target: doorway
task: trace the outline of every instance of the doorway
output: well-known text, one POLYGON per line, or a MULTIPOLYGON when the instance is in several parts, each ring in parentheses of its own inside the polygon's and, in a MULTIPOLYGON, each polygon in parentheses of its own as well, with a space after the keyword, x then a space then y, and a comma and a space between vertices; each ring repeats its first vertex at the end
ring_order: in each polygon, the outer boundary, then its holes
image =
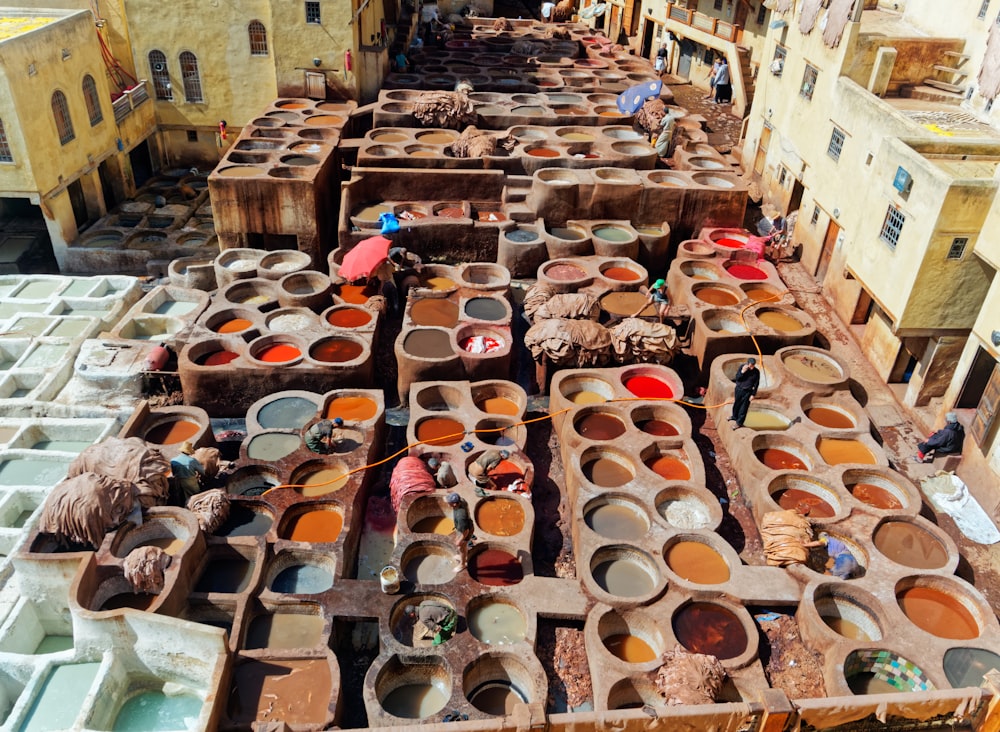
POLYGON ((997 365, 995 358, 983 348, 979 346, 956 402, 956 408, 975 408, 979 403, 997 365))
MULTIPOLYGON (((814 277, 818 282, 822 283, 827 273, 835 245, 841 230, 841 227, 836 222, 831 219, 828 224, 827 230, 824 238, 814 277)), ((868 303, 865 307, 870 309, 871 298, 868 298, 868 303)), ((861 293, 867 297, 867 293, 861 293)), ((867 320, 867 314, 864 322, 867 320)))
POLYGON ((762 128, 760 137, 754 162, 754 174, 758 176, 762 175, 766 161, 767 153, 773 129, 769 124, 765 123, 762 128))
POLYGON ((680 55, 678 60, 677 75, 688 80, 690 76, 692 60, 697 49, 697 44, 687 39, 680 40, 680 55))
POLYGON ((132 171, 133 179, 133 183, 136 189, 140 188, 152 177, 154 169, 153 168, 148 142, 144 140, 129 152, 129 163, 132 171))
POLYGON ((653 41, 654 31, 656 24, 647 19, 644 23, 643 27, 643 31, 641 49, 640 53, 645 58, 649 58, 653 51, 653 41))
POLYGON ((89 218, 86 199, 81 182, 78 178, 67 186, 67 192, 69 196, 72 209, 77 230, 80 231, 86 227, 89 218))

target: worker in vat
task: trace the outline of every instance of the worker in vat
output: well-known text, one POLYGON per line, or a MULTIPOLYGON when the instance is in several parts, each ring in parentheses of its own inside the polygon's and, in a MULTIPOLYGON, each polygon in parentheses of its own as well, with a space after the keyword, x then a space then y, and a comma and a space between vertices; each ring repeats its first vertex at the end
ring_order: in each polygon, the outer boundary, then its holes
POLYGON ((447 496, 446 501, 452 510, 452 518, 455 529, 455 542, 460 554, 460 565, 455 568, 455 573, 459 573, 466 568, 468 559, 468 550, 474 538, 474 524, 471 518, 467 504, 456 491, 447 496))
POLYGON ((734 429, 742 428, 749 409, 750 403, 757 392, 759 385, 760 373, 756 366, 756 359, 750 356, 745 363, 740 366, 734 378, 735 386, 732 415, 728 419, 735 422, 734 429))
POLYGON ((476 487, 475 492, 478 497, 486 496, 485 490, 495 488, 495 484, 490 474, 502 461, 507 459, 511 456, 508 450, 489 450, 485 452, 469 465, 468 471, 469 477, 473 479, 476 487))
POLYGON ((818 543, 825 548, 829 559, 833 561, 826 571, 837 578, 847 580, 855 576, 859 568, 858 563, 845 542, 822 531, 819 536, 818 543))
POLYGON ((427 461, 427 466, 434 477, 437 487, 443 489, 449 489, 457 485, 458 481, 450 462, 434 457, 430 457, 427 461))
POLYGON ((339 451, 347 439, 347 434, 343 427, 344 423, 342 418, 336 417, 332 420, 322 420, 309 427, 305 434, 304 439, 306 445, 311 451, 322 454, 327 454, 339 451))
POLYGON ((964 428, 958 420, 957 414, 950 410, 945 417, 945 426, 941 429, 930 435, 926 441, 918 443, 918 449, 914 460, 918 462, 929 462, 939 455, 961 455, 965 436, 964 428))
POLYGON ((185 441, 181 446, 178 454, 170 460, 171 471, 174 481, 174 489, 180 505, 185 505, 191 497, 201 492, 202 488, 201 480, 207 476, 204 465, 193 455, 195 451, 191 441, 185 441))
POLYGON ((658 322, 662 323, 668 312, 670 301, 665 280, 661 278, 656 280, 647 291, 646 296, 646 300, 638 310, 629 317, 638 317, 647 307, 651 305, 655 306, 658 322))
POLYGON ((411 605, 404 606, 404 615, 414 623, 414 639, 422 640, 432 638, 434 647, 439 645, 452 636, 457 626, 458 617, 456 611, 451 607, 435 600, 425 600, 417 606, 411 605))

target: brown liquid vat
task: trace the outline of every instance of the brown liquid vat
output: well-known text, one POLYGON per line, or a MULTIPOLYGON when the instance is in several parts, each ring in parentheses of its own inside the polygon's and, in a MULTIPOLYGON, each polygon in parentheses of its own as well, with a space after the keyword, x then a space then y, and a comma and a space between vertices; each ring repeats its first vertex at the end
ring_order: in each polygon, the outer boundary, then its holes
POLYGON ((663 547, 663 557, 673 583, 696 590, 711 586, 723 585, 734 579, 733 572, 741 566, 740 560, 730 546, 712 534, 678 534, 667 540, 663 547))
POLYGON ((434 655, 411 658, 394 655, 382 661, 377 659, 368 673, 368 678, 375 680, 370 684, 365 683, 364 698, 370 725, 397 724, 403 719, 422 719, 437 715, 451 703, 454 693, 454 671, 444 657, 434 655))
POLYGON ((623 544, 597 546, 589 558, 580 563, 590 571, 578 572, 584 585, 597 599, 620 608, 627 609, 647 604, 661 595, 667 586, 665 566, 661 557, 655 557, 635 546, 623 544))
POLYGON ((478 657, 465 668, 462 675, 462 689, 465 697, 473 707, 484 714, 494 717, 508 716, 516 712, 519 707, 541 701, 546 695, 545 676, 540 664, 534 656, 521 657, 500 651, 492 651, 478 657))
POLYGON ((802 636, 809 647, 821 652, 832 644, 878 642, 882 640, 887 622, 886 615, 881 603, 875 596, 853 583, 829 582, 814 585, 805 592, 796 614, 802 636))
POLYGON ((829 521, 845 517, 848 512, 841 492, 817 478, 799 473, 783 473, 771 480, 767 487, 767 493, 771 500, 771 505, 765 510, 785 510, 799 508, 813 521, 829 521))
POLYGON ((889 561, 897 572, 901 566, 915 569, 952 571, 957 564, 959 554, 952 540, 942 531, 925 519, 919 516, 912 517, 898 515, 881 519, 872 532, 872 543, 876 551, 872 554, 889 561))
POLYGON ((750 614, 743 606, 721 599, 703 600, 682 598, 670 611, 671 621, 670 626, 671 630, 670 647, 675 641, 691 652, 709 653, 716 656, 728 671, 743 668, 757 659, 759 647, 759 632, 750 614))
POLYGON ((914 515, 920 510, 922 498, 916 487, 896 471, 889 468, 876 466, 869 468, 847 468, 841 476, 842 483, 855 500, 862 505, 863 510, 881 514, 887 511, 899 512, 914 515))
POLYGON ((936 638, 957 641, 971 641, 980 637, 988 627, 995 630, 997 626, 996 618, 986 598, 973 587, 958 578, 929 575, 916 575, 903 578, 896 583, 894 590, 897 607, 908 623, 936 638))
POLYGON ((661 624, 649 611, 642 609, 613 609, 599 602, 588 616, 584 632, 589 654, 598 655, 604 662, 628 671, 655 670, 663 653, 668 649, 668 640, 661 628, 661 624), (653 658, 643 658, 647 651, 652 654, 653 658))

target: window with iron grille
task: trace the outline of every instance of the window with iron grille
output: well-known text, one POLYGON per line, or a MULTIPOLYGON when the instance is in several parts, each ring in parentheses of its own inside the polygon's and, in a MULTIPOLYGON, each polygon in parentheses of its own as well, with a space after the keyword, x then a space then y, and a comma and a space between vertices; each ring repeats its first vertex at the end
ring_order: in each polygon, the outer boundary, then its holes
POLYGON ((166 58, 164 54, 157 50, 153 50, 148 55, 148 60, 151 72, 151 78, 153 83, 155 98, 159 100, 172 100, 173 98, 166 58))
POLYGON ((963 257, 969 240, 968 237, 957 237, 953 239, 947 255, 947 259, 952 260, 961 260, 963 257))
POLYGON ((898 243, 905 220, 905 215, 901 211, 890 204, 880 233, 880 239, 886 243, 894 250, 898 243))
POLYGON ((759 7, 757 15, 756 20, 757 25, 763 25, 765 21, 766 13, 767 9, 762 1, 759 7))
POLYGON ((978 19, 984 19, 988 11, 988 7, 991 0, 983 0, 978 15, 978 19))
POLYGON ((810 224, 813 225, 817 224, 820 214, 820 208, 814 205, 810 221, 810 224))
POLYGON ((85 101, 91 126, 95 126, 103 120, 103 115, 97 90, 95 81, 92 76, 88 74, 84 78, 82 84, 83 94, 85 101))
POLYGON ((722 10, 723 4, 723 0, 714 0, 714 9, 717 10, 722 10))
POLYGON ((260 21, 254 20, 248 24, 248 31, 250 50, 250 56, 268 56, 268 51, 267 34, 265 26, 260 21))
POLYGON ((829 156, 838 162, 840 157, 846 137, 844 131, 835 126, 832 132, 827 151, 829 156))
POLYGON ((2 120, 0 120, 0 162, 13 162, 13 158, 12 153, 2 120))
POLYGON ((313 24, 321 24, 320 2, 310 1, 305 2, 305 11, 306 23, 313 24))
POLYGON ((773 58, 769 68, 772 74, 779 77, 782 75, 784 65, 786 60, 787 50, 784 46, 776 45, 773 58))
POLYGON ((59 137, 60 143, 64 145, 75 138, 75 135, 72 124, 65 94, 61 91, 57 91, 52 94, 51 106, 59 137))
POLYGON ((815 89, 815 85, 818 77, 818 69, 808 64, 807 64, 804 72, 800 91, 800 95, 806 99, 811 100, 815 89))
POLYGON ((186 102, 204 102, 202 91, 197 59, 193 53, 187 51, 180 54, 180 61, 186 102))

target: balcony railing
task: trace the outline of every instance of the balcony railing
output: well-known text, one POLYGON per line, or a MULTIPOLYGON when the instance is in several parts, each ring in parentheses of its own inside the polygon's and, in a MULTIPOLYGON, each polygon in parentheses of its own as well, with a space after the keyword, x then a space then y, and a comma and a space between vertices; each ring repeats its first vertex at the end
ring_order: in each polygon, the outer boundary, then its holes
POLYGON ((125 91, 116 99, 112 102, 116 123, 120 123, 135 109, 150 99, 146 80, 141 80, 133 87, 125 91))
POLYGON ((667 19, 688 26, 700 31, 730 42, 736 42, 739 34, 739 26, 674 3, 667 3, 667 19))

